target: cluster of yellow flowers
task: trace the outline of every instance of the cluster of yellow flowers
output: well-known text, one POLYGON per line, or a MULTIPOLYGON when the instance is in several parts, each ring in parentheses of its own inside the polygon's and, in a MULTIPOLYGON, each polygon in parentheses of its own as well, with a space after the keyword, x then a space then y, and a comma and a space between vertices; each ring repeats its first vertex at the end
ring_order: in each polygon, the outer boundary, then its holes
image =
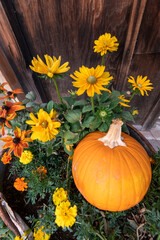
MULTIPOLYGON (((34 230, 33 237, 34 240, 49 240, 51 235, 50 234, 46 234, 43 230, 44 228, 43 226, 39 228, 37 226, 34 230)), ((29 239, 25 237, 28 235, 28 231, 27 231, 20 237, 21 236, 17 236, 13 239, 16 240, 22 240, 29 239)), ((39 223, 36 224, 39 225, 39 223)))
MULTIPOLYGON (((101 66, 99 65, 95 68, 90 68, 83 66, 78 69, 80 70, 75 72, 69 76, 74 79, 73 86, 78 88, 76 95, 82 95, 86 90, 88 97, 93 97, 95 93, 101 94, 101 90, 107 91, 111 91, 104 87, 102 87, 108 85, 113 78, 109 72, 105 72, 105 66, 103 66, 104 56, 109 52, 117 51, 119 44, 117 39, 114 35, 112 38, 110 33, 105 33, 98 38, 98 40, 95 40, 94 52, 100 53, 102 57, 102 62, 101 66)), ((32 64, 34 65, 29 67, 34 71, 38 73, 47 75, 50 78, 54 78, 57 74, 66 72, 71 68, 67 67, 69 63, 67 62, 60 66, 61 57, 57 60, 54 56, 52 60, 51 56, 45 55, 46 65, 37 55, 37 59, 33 58, 32 64)), ((147 76, 143 77, 138 75, 136 81, 131 75, 127 82, 131 83, 134 91, 137 90, 143 97, 145 92, 148 96, 147 91, 151 91, 153 89, 152 84, 149 79, 147 81, 147 76)), ((121 99, 122 101, 125 99, 121 99)))
POLYGON ((53 195, 53 201, 56 206, 55 214, 56 216, 55 222, 58 226, 63 228, 66 227, 70 227, 74 224, 76 220, 75 218, 77 215, 77 207, 75 204, 72 208, 71 206, 70 208, 71 204, 68 199, 67 195, 67 191, 66 191, 62 188, 56 188, 56 189, 53 195))

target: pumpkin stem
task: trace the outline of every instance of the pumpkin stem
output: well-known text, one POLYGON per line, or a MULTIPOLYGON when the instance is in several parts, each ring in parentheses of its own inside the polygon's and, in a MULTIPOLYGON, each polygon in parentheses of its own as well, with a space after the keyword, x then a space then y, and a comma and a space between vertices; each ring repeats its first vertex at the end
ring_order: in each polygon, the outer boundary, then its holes
POLYGON ((111 148, 113 148, 117 146, 126 146, 126 144, 122 141, 121 132, 121 127, 123 124, 123 122, 119 119, 114 119, 113 121, 112 119, 112 124, 111 124, 109 129, 106 135, 106 136, 103 137, 98 139, 98 140, 103 142, 105 146, 107 146, 111 148))

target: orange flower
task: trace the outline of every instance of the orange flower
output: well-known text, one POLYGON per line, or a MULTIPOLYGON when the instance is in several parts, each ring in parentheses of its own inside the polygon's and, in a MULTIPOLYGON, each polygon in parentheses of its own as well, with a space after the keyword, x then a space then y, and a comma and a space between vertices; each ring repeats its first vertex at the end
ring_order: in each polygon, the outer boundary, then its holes
POLYGON ((46 177, 47 171, 47 170, 44 166, 40 166, 39 168, 38 166, 36 171, 38 175, 39 174, 41 176, 40 179, 41 181, 41 179, 46 177))
POLYGON ((21 129, 17 127, 16 128, 14 132, 15 137, 14 138, 10 137, 8 137, 0 139, 1 140, 7 143, 1 148, 4 149, 10 148, 9 151, 10 154, 13 150, 14 151, 14 155, 18 157, 21 157, 22 151, 23 153, 23 148, 28 148, 29 146, 27 142, 29 141, 32 142, 32 139, 31 138, 27 138, 25 137, 31 133, 31 131, 30 130, 26 131, 22 131, 21 133, 21 129))
POLYGON ((157 163, 154 159, 150 157, 150 163, 153 164, 157 164, 157 163))
POLYGON ((3 154, 3 158, 2 156, 1 161, 4 163, 2 164, 6 164, 10 163, 10 162, 12 159, 11 155, 9 155, 11 154, 6 152, 3 154))
POLYGON ((0 97, 0 100, 7 98, 8 100, 8 98, 15 99, 16 95, 20 93, 22 93, 24 92, 20 89, 16 89, 13 91, 7 91, 5 94, 7 95, 3 97, 0 97))
POLYGON ((2 114, 1 116, 0 114, 0 127, 2 135, 5 135, 5 125, 10 128, 11 128, 11 126, 8 121, 13 119, 14 117, 14 116, 12 113, 10 116, 6 116, 6 112, 5 110, 2 114))
POLYGON ((19 191, 25 191, 28 187, 27 182, 24 182, 25 178, 21 177, 23 178, 17 178, 14 183, 14 187, 19 191))
POLYGON ((5 104, 0 107, 0 115, 2 115, 4 111, 6 114, 7 115, 14 114, 14 118, 16 115, 15 111, 19 111, 20 110, 25 109, 25 106, 19 106, 23 103, 22 102, 18 102, 14 103, 7 101, 5 101, 5 104))
POLYGON ((4 88, 5 85, 9 83, 6 82, 4 84, 3 82, 0 86, 0 92, 2 93, 7 92, 7 89, 4 88))

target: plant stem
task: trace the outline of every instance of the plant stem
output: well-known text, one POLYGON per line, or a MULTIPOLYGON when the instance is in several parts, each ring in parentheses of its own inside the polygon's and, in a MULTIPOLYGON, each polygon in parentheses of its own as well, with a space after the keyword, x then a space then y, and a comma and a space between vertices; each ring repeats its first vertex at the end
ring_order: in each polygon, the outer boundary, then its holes
POLYGON ((100 239, 105 240, 106 239, 107 240, 107 239, 102 237, 99 233, 95 232, 95 233, 100 239))
POLYGON ((109 231, 109 221, 106 220, 104 211, 100 211, 101 214, 103 218, 104 226, 104 230, 106 236, 109 231))
POLYGON ((102 57, 101 66, 103 65, 104 61, 105 53, 102 57))
POLYGON ((100 98, 98 94, 97 93, 97 98, 100 105, 100 98))
POLYGON ((91 97, 91 101, 93 113, 95 113, 94 104, 93 97, 91 97))
POLYGON ((133 92, 133 93, 129 100, 131 101, 134 96, 136 93, 137 92, 133 92))
POLYGON ((62 104, 63 106, 64 104, 60 95, 60 94, 56 80, 53 78, 53 79, 57 93, 60 100, 62 104))
POLYGON ((69 188, 68 184, 68 180, 69 170, 69 161, 70 161, 68 156, 67 169, 66 177, 67 183, 67 188, 69 188))

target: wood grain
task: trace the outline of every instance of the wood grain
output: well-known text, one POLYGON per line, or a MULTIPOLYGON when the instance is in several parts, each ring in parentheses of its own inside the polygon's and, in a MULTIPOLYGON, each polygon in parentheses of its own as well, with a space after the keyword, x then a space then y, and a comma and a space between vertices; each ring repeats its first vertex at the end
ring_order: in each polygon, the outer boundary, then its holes
MULTIPOLYGON (((18 43, 13 32, 10 24, 1 2, 0 3, 0 47, 4 54, 8 60, 8 65, 9 63, 12 69, 13 69, 14 73, 18 79, 19 83, 23 88, 24 92, 34 91, 37 97, 37 101, 41 101, 41 98, 38 92, 37 88, 36 88, 31 75, 26 69, 26 65, 18 43)), ((2 71, 5 71, 4 67, 2 71)), ((3 58, 4 59, 0 61, 2 61, 5 59, 3 58)), ((12 80, 9 81, 12 82, 12 80)))
MULTIPOLYGON (((115 0, 114 2, 101 0, 98 1, 94 0, 76 0, 78 1, 71 0, 67 1, 63 0, 47 0, 49 1, 41 0, 27 0, 29 1, 14 0, 13 2, 16 13, 28 46, 33 56, 39 54, 42 59, 46 53, 52 56, 62 56, 62 63, 69 61, 71 68, 69 74, 78 69, 82 64, 89 67, 95 66, 101 62, 101 57, 93 52, 94 40, 106 32, 111 32, 112 35, 116 35, 120 43, 119 52, 108 55, 105 60, 106 67, 116 79, 116 74, 118 65, 121 61, 121 55, 123 50, 128 23, 131 5, 132 5, 132 0, 121 0, 123 1, 115 0)), ((66 95, 68 89, 72 89, 72 79, 68 76, 65 82, 57 81, 62 95, 66 95)), ((43 81, 43 87, 50 97, 55 100, 56 95, 55 90, 48 82, 43 81)))
POLYGON ((147 0, 143 0, 139 1, 140 0, 134 0, 132 8, 132 10, 128 27, 128 31, 127 33, 125 45, 123 54, 120 69, 118 75, 118 80, 116 86, 117 89, 122 90, 124 89, 127 81, 127 77, 130 66, 132 59, 134 51, 136 44, 137 39, 141 24, 147 0))

